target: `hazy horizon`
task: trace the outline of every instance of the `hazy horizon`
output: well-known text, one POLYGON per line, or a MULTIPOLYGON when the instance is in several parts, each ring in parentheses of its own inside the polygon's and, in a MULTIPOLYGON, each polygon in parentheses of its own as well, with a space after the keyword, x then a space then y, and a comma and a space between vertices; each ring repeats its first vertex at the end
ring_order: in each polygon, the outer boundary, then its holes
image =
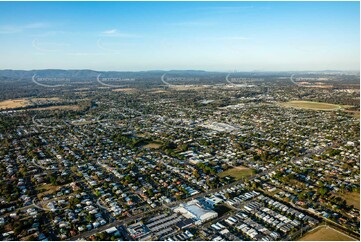
POLYGON ((351 70, 335 70, 337 69, 331 70, 217 70, 195 69, 158 69, 124 70, 102 70, 85 68, 83 69, 74 69, 52 68, 45 68, 43 69, 0 69, 0 71, 43 71, 50 70, 71 71, 85 71, 106 72, 157 72, 157 71, 161 72, 165 72, 180 71, 184 72, 189 71, 210 72, 226 73, 233 72, 287 72, 360 72, 360 70, 359 69, 351 70))

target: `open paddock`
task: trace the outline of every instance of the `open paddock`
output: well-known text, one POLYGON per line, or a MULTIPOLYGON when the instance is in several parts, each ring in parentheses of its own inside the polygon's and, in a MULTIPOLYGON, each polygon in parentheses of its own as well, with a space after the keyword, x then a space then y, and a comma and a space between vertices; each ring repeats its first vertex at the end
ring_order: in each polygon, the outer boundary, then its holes
POLYGON ((173 85, 169 86, 170 88, 170 89, 178 91, 182 91, 195 90, 200 90, 205 89, 211 87, 207 85, 173 85))
POLYGON ((0 110, 3 109, 7 109, 20 108, 28 106, 31 103, 26 99, 12 99, 10 100, 0 101, 0 110))
POLYGON ((143 146, 143 148, 156 149, 157 149, 161 147, 161 144, 159 143, 152 142, 150 143, 149 143, 143 146))
POLYGON ((48 107, 34 108, 28 110, 75 110, 73 111, 78 110, 82 109, 79 107, 81 106, 76 105, 64 105, 60 106, 50 106, 48 107))
POLYGON ((37 101, 58 101, 61 99, 58 97, 52 97, 48 98, 30 98, 30 101, 36 102, 37 101))
POLYGON ((360 209, 360 193, 358 192, 348 192, 344 194, 340 194, 341 197, 347 201, 345 202, 349 205, 353 205, 355 208, 360 209))
POLYGON ((305 109, 316 110, 331 111, 343 109, 343 106, 334 104, 317 102, 307 101, 288 101, 290 102, 279 103, 279 105, 284 107, 289 108, 305 109))
POLYGON ((138 89, 132 88, 118 88, 116 89, 112 89, 113 92, 118 92, 131 93, 135 93, 139 90, 138 89))
POLYGON ((220 177, 230 176, 232 177, 236 180, 239 180, 245 177, 246 177, 250 176, 254 174, 254 172, 252 169, 242 166, 237 166, 239 167, 235 167, 222 172, 217 175, 220 177))
POLYGON ((38 199, 41 200, 42 200, 43 197, 49 194, 53 194, 57 192, 62 186, 56 186, 49 184, 44 183, 36 187, 36 189, 39 193, 37 195, 38 199))
POLYGON ((304 235, 303 237, 298 240, 301 241, 355 241, 357 240, 335 229, 328 226, 322 225, 321 225, 312 230, 304 235))

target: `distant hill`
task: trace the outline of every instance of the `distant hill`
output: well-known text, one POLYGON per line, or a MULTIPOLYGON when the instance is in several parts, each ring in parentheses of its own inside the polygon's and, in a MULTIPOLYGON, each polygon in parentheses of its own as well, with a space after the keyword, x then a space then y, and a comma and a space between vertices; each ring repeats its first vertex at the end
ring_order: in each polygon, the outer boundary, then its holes
POLYGON ((150 71, 133 71, 135 72, 127 71, 105 71, 83 70, 73 70, 51 69, 44 69, 42 70, 28 70, 30 71, 22 70, 0 70, 0 77, 11 78, 17 78, 15 79, 24 78, 30 78, 35 75, 40 76, 52 77, 75 78, 92 78, 97 76, 100 74, 104 76, 121 77, 136 77, 158 77, 163 75, 164 73, 176 75, 188 75, 203 76, 213 74, 222 74, 218 72, 211 72, 196 70, 180 70, 164 71, 160 70, 150 71))
MULTIPOLYGON (((103 77, 117 77, 143 79, 147 79, 160 78, 163 74, 167 74, 167 76, 198 77, 202 78, 215 77, 223 77, 229 73, 225 72, 213 72, 201 70, 177 70, 165 71, 161 70, 141 71, 98 71, 86 69, 82 70, 71 70, 53 69, 31 70, 13 70, 8 69, 4 70, 0 70, 0 80, 5 80, 12 81, 10 80, 31 79, 35 75, 39 77, 64 78, 67 78, 79 80, 92 78, 93 79, 100 75, 103 77)), ((234 74, 238 75, 252 77, 288 77, 293 74, 306 74, 310 75, 327 74, 331 75, 335 72, 329 71, 326 74, 325 71, 315 72, 303 72, 299 71, 295 72, 281 72, 259 71, 254 71, 252 72, 238 72, 234 74)))

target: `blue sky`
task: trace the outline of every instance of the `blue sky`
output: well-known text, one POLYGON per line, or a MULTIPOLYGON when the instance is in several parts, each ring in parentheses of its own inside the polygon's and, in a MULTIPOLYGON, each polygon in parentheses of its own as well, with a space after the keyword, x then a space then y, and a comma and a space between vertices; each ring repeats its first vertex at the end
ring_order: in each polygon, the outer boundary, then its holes
POLYGON ((196 69, 222 71, 236 70, 241 71, 261 70, 265 71, 312 70, 359 70, 360 49, 359 2, 85 2, 0 2, 0 69, 42 69, 51 68, 74 69, 115 70, 149 70, 196 69))

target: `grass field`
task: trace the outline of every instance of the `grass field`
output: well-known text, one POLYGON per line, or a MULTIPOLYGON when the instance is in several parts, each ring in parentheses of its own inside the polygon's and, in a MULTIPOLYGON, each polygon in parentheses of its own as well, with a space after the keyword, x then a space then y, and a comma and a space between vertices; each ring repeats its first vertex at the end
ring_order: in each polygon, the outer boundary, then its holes
POLYGON ((253 174, 254 174, 254 172, 253 170, 242 166, 237 166, 239 167, 235 167, 222 172, 217 175, 220 177, 230 176, 232 177, 236 180, 239 180, 245 177, 247 177, 253 174))
POLYGON ((38 194, 37 196, 41 201, 42 197, 43 197, 47 195, 48 194, 52 194, 56 192, 57 190, 61 188, 61 186, 54 186, 50 184, 44 184, 46 183, 42 184, 36 187, 36 191, 37 189, 39 193, 38 194))
POLYGON ((304 86, 302 87, 317 88, 331 88, 334 86, 332 85, 328 85, 322 82, 317 82, 313 83, 307 82, 299 82, 297 83, 304 86))
POLYGON ((117 88, 119 89, 114 89, 111 91, 116 92, 122 92, 129 93, 133 93, 137 92, 137 89, 133 88, 117 88))
POLYGON ((8 109, 24 107, 28 105, 29 105, 29 101, 25 99, 12 99, 10 100, 0 101, 0 110, 3 109, 8 109))
POLYGON ((327 226, 320 226, 318 227, 312 231, 308 232, 306 235, 299 239, 299 241, 356 241, 356 239, 354 239, 334 229, 327 226))
POLYGON ((340 105, 338 105, 327 103, 316 102, 306 101, 288 101, 290 102, 280 103, 279 104, 284 107, 295 108, 303 109, 318 110, 331 111, 340 109, 344 108, 340 105))
POLYGON ((151 93, 155 94, 160 93, 168 93, 168 91, 161 89, 153 89, 152 88, 151 93))
POLYGON ((173 85, 169 87, 171 88, 171 89, 179 91, 194 90, 199 90, 204 89, 209 87, 206 85, 173 85))
MULTIPOLYGON (((21 108, 25 108, 33 104, 32 103, 32 102, 43 101, 56 101, 61 100, 57 97, 52 97, 50 98, 43 98, 15 99, 0 101, 0 110, 5 109, 21 108)), ((79 110, 81 106, 75 105, 60 105, 56 106, 52 106, 37 108, 28 108, 28 110, 79 110)))
POLYGON ((143 146, 143 148, 156 149, 157 149, 162 146, 161 145, 160 143, 156 143, 152 142, 154 143, 150 143, 148 144, 143 146))
POLYGON ((356 192, 350 192, 348 193, 339 195, 344 199, 345 199, 348 205, 352 205, 356 208, 360 209, 360 193, 356 192))
POLYGON ((355 113, 354 111, 354 117, 359 120, 360 120, 360 111, 356 111, 355 113))
POLYGON ((354 117, 359 120, 360 120, 360 111, 356 111, 352 112, 354 117))
POLYGON ((49 98, 30 98, 30 101, 35 101, 33 102, 40 101, 58 101, 61 99, 58 97, 51 97, 49 98))
POLYGON ((360 120, 360 111, 345 110, 345 112, 352 113, 353 114, 353 118, 354 117, 359 120, 360 120))
POLYGON ((28 110, 80 110, 80 106, 76 105, 63 105, 61 106, 53 106, 38 108, 34 108, 28 110))

